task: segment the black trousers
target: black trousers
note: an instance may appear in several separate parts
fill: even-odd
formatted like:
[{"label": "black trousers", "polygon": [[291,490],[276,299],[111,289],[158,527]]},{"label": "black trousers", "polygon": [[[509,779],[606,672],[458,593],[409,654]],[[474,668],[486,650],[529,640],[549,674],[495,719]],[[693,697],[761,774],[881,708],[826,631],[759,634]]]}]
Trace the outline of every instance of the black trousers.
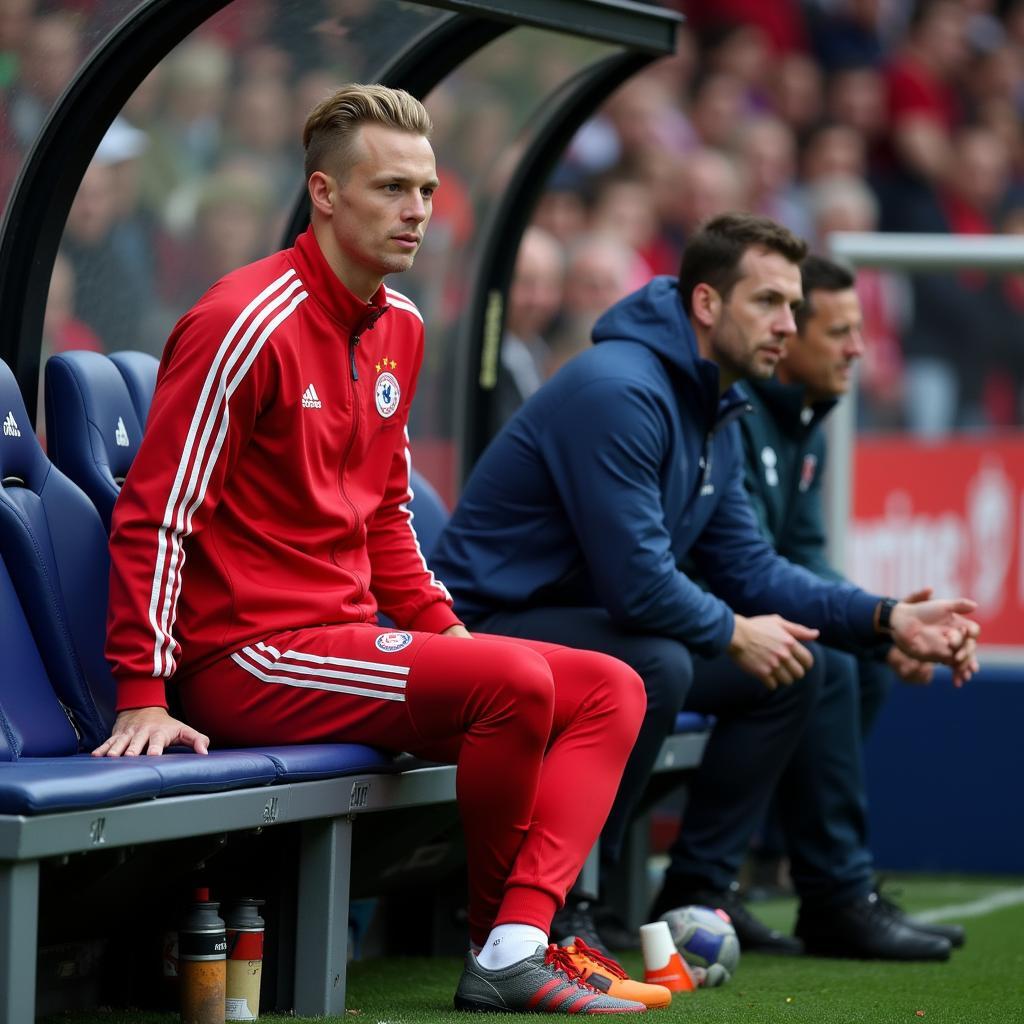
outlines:
[{"label": "black trousers", "polygon": [[887,664],[825,647],[825,678],[811,721],[784,772],[764,826],[758,852],[763,858],[789,853],[791,878],[804,904],[837,905],[868,893],[874,882],[874,865],[867,841],[867,807],[863,763],[863,743],[895,679]]},{"label": "black trousers", "polygon": [[602,836],[602,860],[613,863],[620,854],[625,831],[636,808],[663,740],[674,731],[675,718],[680,708],[717,716],[718,720],[691,788],[682,827],[672,850],[670,872],[700,886],[724,890],[734,880],[750,840],[815,707],[824,676],[822,650],[815,647],[815,666],[797,683],[770,692],[759,680],[741,671],[727,655],[710,660],[692,655],[685,645],[673,639],[628,631],[616,625],[603,609],[552,607],[494,613],[466,625],[486,632],[551,641],[610,654],[629,664],[643,678],[648,698],[647,712]]}]

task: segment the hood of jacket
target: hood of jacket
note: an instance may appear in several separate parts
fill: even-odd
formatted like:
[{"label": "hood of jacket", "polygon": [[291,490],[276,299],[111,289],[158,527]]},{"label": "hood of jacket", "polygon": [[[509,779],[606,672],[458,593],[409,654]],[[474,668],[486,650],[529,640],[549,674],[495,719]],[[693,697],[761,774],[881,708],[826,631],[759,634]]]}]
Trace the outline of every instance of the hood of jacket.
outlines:
[{"label": "hood of jacket", "polygon": [[683,307],[675,278],[665,275],[656,277],[645,286],[612,306],[595,324],[592,337],[595,344],[612,341],[629,341],[639,343],[656,353],[672,375],[688,382],[703,399],[706,411],[712,420],[738,405],[746,406],[746,396],[735,385],[719,395],[720,380],[718,365],[700,355],[695,332]]}]

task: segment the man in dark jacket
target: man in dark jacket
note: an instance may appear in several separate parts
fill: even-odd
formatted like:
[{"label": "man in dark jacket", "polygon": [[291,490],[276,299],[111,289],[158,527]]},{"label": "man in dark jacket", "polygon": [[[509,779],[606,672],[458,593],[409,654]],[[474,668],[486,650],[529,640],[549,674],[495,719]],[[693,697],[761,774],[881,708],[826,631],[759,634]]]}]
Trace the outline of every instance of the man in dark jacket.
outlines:
[{"label": "man in dark jacket", "polygon": [[[479,630],[541,638],[615,654],[638,670],[649,693],[647,714],[602,837],[602,856],[612,863],[658,750],[681,706],[719,718],[694,784],[662,897],[672,906],[701,902],[729,910],[745,948],[799,953],[802,943],[765,927],[747,912],[731,888],[744,851],[810,714],[822,679],[813,641],[820,633],[828,643],[869,644],[884,634],[918,657],[948,662],[962,681],[976,669],[971,601],[899,602],[818,577],[778,556],[760,533],[743,486],[742,448],[736,419],[749,407],[737,381],[771,376],[795,328],[793,313],[802,300],[799,264],[807,252],[804,243],[772,221],[749,215],[726,215],[713,219],[687,246],[678,281],[662,276],[616,305],[594,327],[594,346],[569,363],[522,407],[478,462],[431,562],[450,588],[463,618]],[[712,590],[704,591],[682,568],[691,564]],[[949,955],[948,941],[936,940],[939,955]]]},{"label": "man in dark jacket", "polygon": [[[823,646],[824,679],[811,719],[781,778],[775,804],[801,905],[797,931],[811,952],[856,951],[873,956],[879,944],[889,945],[890,932],[881,925],[886,918],[962,945],[963,929],[958,926],[928,925],[908,919],[872,891],[873,861],[868,846],[861,741],[883,702],[895,673],[909,683],[927,683],[932,677],[932,664],[911,657],[888,641],[846,651]],[[744,385],[754,411],[741,419],[747,490],[762,532],[780,555],[826,579],[846,582],[828,561],[821,484],[827,448],[822,422],[849,388],[853,369],[864,350],[861,313],[852,273],[841,265],[810,255],[801,265],[804,300],[796,315],[797,334],[789,343],[774,378],[748,381]],[[864,915],[879,919],[879,928],[863,928]],[[914,950],[914,942],[898,944],[903,951]],[[925,590],[912,598],[918,601],[931,595]]]}]

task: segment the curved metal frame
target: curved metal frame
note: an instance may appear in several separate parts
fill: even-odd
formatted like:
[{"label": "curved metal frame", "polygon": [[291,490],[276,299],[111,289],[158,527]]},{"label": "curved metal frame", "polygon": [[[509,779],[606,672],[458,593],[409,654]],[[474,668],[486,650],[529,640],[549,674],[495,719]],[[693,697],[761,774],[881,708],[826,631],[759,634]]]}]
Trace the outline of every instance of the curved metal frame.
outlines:
[{"label": "curved metal frame", "polygon": [[504,299],[509,287],[520,240],[536,202],[568,141],[592,112],[620,84],[659,55],[646,53],[626,52],[604,58],[580,72],[561,87],[535,131],[533,138],[517,165],[502,201],[493,211],[481,234],[484,241],[471,291],[472,300],[456,348],[462,360],[456,377],[463,390],[454,406],[458,417],[454,433],[460,441],[460,474],[463,479],[490,439],[489,419],[504,320]]}]

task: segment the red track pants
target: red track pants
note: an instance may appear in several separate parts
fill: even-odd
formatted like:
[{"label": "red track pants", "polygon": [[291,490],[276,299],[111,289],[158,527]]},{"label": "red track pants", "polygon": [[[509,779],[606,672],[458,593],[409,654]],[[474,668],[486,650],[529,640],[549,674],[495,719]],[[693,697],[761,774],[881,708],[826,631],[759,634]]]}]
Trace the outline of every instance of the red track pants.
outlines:
[{"label": "red track pants", "polygon": [[358,742],[457,764],[457,792],[468,852],[470,933],[473,943],[482,944],[493,925],[518,921],[548,931],[553,913],[562,903],[606,819],[645,710],[645,692],[640,678],[627,665],[606,655],[539,642],[481,635],[473,639],[389,630],[369,623],[286,631],[250,645],[179,683],[188,723],[209,734],[216,745],[236,746],[296,742]]}]

